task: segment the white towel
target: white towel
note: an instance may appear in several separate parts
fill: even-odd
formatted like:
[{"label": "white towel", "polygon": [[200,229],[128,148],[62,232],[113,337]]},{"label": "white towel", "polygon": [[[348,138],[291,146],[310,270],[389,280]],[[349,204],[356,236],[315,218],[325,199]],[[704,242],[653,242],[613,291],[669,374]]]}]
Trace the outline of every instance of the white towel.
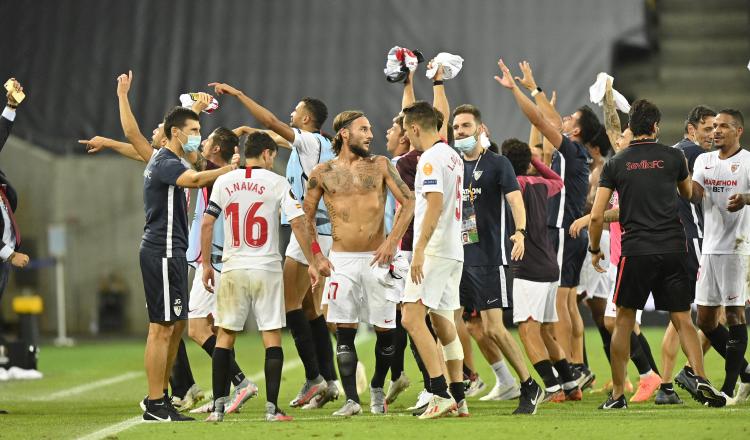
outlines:
[{"label": "white towel", "polygon": [[748,66],[748,70],[750,70],[750,63],[749,61],[747,68]]},{"label": "white towel", "polygon": [[[197,101],[198,93],[184,93],[186,94],[181,94],[179,98],[182,106],[184,107],[191,108],[193,104]],[[211,113],[219,107],[217,99],[213,97],[211,102],[207,108],[202,111],[206,113]]]},{"label": "white towel", "polygon": [[464,59],[460,56],[444,52],[440,52],[432,61],[432,67],[426,71],[427,78],[432,79],[436,75],[438,66],[440,64],[443,68],[443,80],[447,80],[456,77],[462,68],[462,66]]},{"label": "white towel", "polygon": [[387,77],[397,80],[403,75],[402,67],[405,66],[410,71],[416,70],[418,63],[418,58],[411,50],[397,46],[395,46],[388,52],[386,65],[384,72]]},{"label": "white towel", "polygon": [[[597,81],[589,88],[590,98],[591,102],[602,106],[603,104],[606,88],[607,81],[610,80],[614,83],[614,78],[604,72],[600,72],[597,76]],[[617,109],[624,113],[628,113],[630,109],[630,105],[627,100],[623,95],[613,88],[613,93],[616,106]]]}]

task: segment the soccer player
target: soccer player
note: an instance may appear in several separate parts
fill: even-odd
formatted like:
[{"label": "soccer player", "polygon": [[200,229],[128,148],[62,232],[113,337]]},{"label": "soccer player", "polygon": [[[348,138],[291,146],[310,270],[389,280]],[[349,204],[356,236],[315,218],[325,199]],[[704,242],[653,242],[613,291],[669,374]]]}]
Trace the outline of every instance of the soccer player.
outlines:
[{"label": "soccer player", "polygon": [[[389,160],[382,156],[371,155],[369,148],[373,136],[368,119],[360,111],[344,111],[334,118],[333,128],[336,133],[332,146],[336,158],[315,167],[310,175],[304,206],[311,237],[316,238],[315,217],[320,200],[324,201],[331,219],[333,243],[328,264],[334,266],[325,289],[324,303],[328,306],[326,321],[336,324],[338,366],[347,401],[333,416],[352,416],[362,412],[356,386],[357,353],[354,342],[360,320],[373,325],[376,333],[375,354],[375,370],[370,385],[370,408],[372,413],[381,414],[386,412],[384,383],[395,347],[393,341],[397,304],[387,298],[372,265],[388,268],[396,252],[398,245],[413,215],[414,197]],[[386,189],[391,191],[401,207],[396,215],[391,232],[386,238],[384,224]],[[313,241],[312,250],[318,259],[324,259],[318,241]]]},{"label": "soccer player", "polygon": [[[216,347],[213,352],[213,369],[214,410],[205,421],[223,421],[225,410],[230,405],[229,390],[234,345],[237,332],[242,331],[251,308],[262,336],[265,349],[266,421],[288,421],[292,419],[278,408],[278,396],[282,374],[283,356],[281,345],[281,329],[285,324],[282,268],[278,245],[279,213],[283,210],[309,262],[312,257],[303,210],[285,178],[270,171],[277,153],[277,145],[267,133],[250,133],[245,144],[245,169],[233,171],[217,179],[202,224],[202,254],[211,256],[214,224],[219,216],[226,218],[223,223],[224,235],[222,262],[222,280],[216,291],[216,316],[215,323],[218,328]],[[210,293],[216,289],[216,281],[211,260],[204,257],[202,278],[204,286]],[[319,275],[315,266],[308,266],[308,272],[314,286]]]},{"label": "soccer player", "polygon": [[529,62],[523,62],[519,64],[524,76],[517,81],[529,91],[536,101],[539,112],[530,100],[517,101],[522,111],[530,121],[554,147],[551,168],[562,177],[565,185],[559,195],[551,199],[548,222],[551,241],[556,252],[561,271],[556,300],[559,321],[554,325],[555,338],[576,367],[579,384],[585,389],[594,379],[594,375],[583,365],[583,323],[578,309],[576,288],[579,284],[581,268],[586,254],[586,233],[574,238],[568,234],[568,230],[573,221],[581,217],[585,208],[589,182],[589,165],[591,158],[586,147],[602,128],[596,116],[588,106],[582,106],[574,113],[561,119],[535,81]]},{"label": "soccer player", "polygon": [[[741,147],[740,140],[744,130],[744,118],[738,110],[725,109],[718,112],[713,122],[713,142],[716,150],[699,155],[694,165],[692,202],[702,202],[705,222],[703,246],[696,288],[696,303],[698,307],[697,324],[709,340],[716,351],[725,358],[725,379],[721,390],[729,404],[735,404],[734,393],[739,374],[744,373],[742,382],[747,382],[748,366],[744,359],[748,339],[745,315],[745,305],[748,298],[748,287],[750,248],[750,214],[744,207],[750,203],[750,153]],[[724,306],[727,328],[718,322],[720,306]],[[744,383],[740,398],[746,399],[750,389],[750,384]]]},{"label": "soccer player", "polygon": [[[284,291],[287,315],[286,320],[305,370],[306,381],[295,399],[289,404],[293,407],[305,406],[315,398],[314,407],[321,407],[329,401],[338,399],[338,389],[334,382],[336,378],[333,362],[333,349],[325,319],[319,312],[321,289],[310,289],[306,266],[309,264],[293,234],[285,253],[284,268]],[[333,158],[330,139],[320,132],[328,114],[327,108],[321,100],[307,97],[301,100],[291,114],[289,124],[285,123],[241,91],[227,84],[211,83],[217,94],[226,94],[236,97],[261,124],[270,130],[270,134],[279,145],[288,144],[292,151],[287,163],[286,176],[296,197],[303,202],[306,196],[306,186],[313,167]],[[326,256],[331,248],[331,223],[324,204],[320,203],[316,210],[316,216],[313,224],[317,225],[321,248]],[[315,294],[314,300],[306,303],[313,305],[312,309],[303,310],[305,296]],[[282,216],[282,224],[287,222]],[[306,316],[306,312],[314,316]]]},{"label": "soccer player", "polygon": [[611,342],[611,362],[613,389],[609,397],[599,408],[606,410],[627,409],[623,388],[631,334],[634,327],[636,310],[642,309],[652,292],[657,309],[669,311],[672,322],[679,333],[683,348],[696,372],[697,399],[712,406],[725,406],[726,400],[705,378],[702,355],[696,331],[690,317],[691,296],[686,265],[685,235],[677,210],[677,192],[686,197],[691,197],[691,187],[685,157],[680,151],[655,143],[661,113],[657,107],[645,100],[637,100],[631,107],[629,125],[634,137],[630,145],[607,162],[604,168],[591,214],[589,251],[594,255],[592,262],[599,272],[603,272],[598,263],[603,257],[599,245],[605,208],[615,190],[619,193],[621,226],[627,233],[623,235],[614,298],[617,309],[616,323]]},{"label": "soccer player", "polygon": [[[692,175],[696,158],[713,147],[713,122],[716,115],[715,111],[703,105],[698,105],[691,110],[685,122],[683,139],[672,147],[682,150],[688,161],[688,170]],[[701,253],[703,230],[703,211],[700,203],[695,204],[680,197],[679,202],[680,220],[685,228],[688,250],[688,273],[693,291],[695,287]],[[674,390],[672,383],[672,373],[679,347],[679,339],[674,327],[670,324],[665,332],[662,343],[662,383],[655,399],[655,404],[679,404],[683,402]],[[692,374],[692,369],[686,365],[675,379],[680,381],[689,386],[690,380],[684,380],[683,376]],[[710,347],[710,342],[700,331],[699,336],[701,340],[704,355]]]},{"label": "soccer player", "polygon": [[[240,156],[234,156],[231,164],[216,170],[197,172],[187,169],[181,159],[187,152],[195,152],[200,146],[200,126],[197,114],[188,108],[176,107],[168,112],[164,120],[164,132],[168,143],[152,155],[144,172],[144,207],[146,215],[146,223],[140,251],[140,262],[150,323],[145,354],[145,362],[148,385],[148,392],[143,419],[147,421],[186,421],[194,419],[179,414],[168,400],[166,391],[171,369],[184,328],[188,310],[187,261],[185,255],[188,243],[187,210],[187,200],[180,191],[184,188],[197,188],[210,184],[218,177],[236,168]],[[130,107],[128,94],[132,81],[132,72],[118,76],[117,94],[119,101],[120,117],[125,135],[132,145],[141,147],[148,146],[148,142],[139,129]]]},{"label": "soccer player", "polygon": [[[402,306],[402,322],[413,340],[429,374],[430,388],[433,397],[420,419],[427,419],[440,417],[451,411],[457,411],[459,416],[468,416],[468,406],[465,401],[462,368],[463,350],[455,328],[454,311],[460,308],[459,299],[459,285],[463,263],[463,249],[460,230],[461,216],[461,199],[463,171],[461,158],[451,147],[440,139],[437,129],[437,111],[428,103],[419,101],[404,109],[404,125],[411,144],[418,150],[423,151],[418,163],[415,181],[415,193],[417,202],[412,260]],[[434,328],[442,346],[450,378],[450,394],[440,363],[436,345],[424,321],[428,312]]]},{"label": "soccer player", "polygon": [[[526,214],[522,195],[512,166],[507,158],[487,150],[480,144],[479,137],[482,124],[481,114],[477,108],[471,105],[462,105],[455,109],[453,115],[453,127],[456,139],[455,147],[463,156],[464,169],[462,195],[462,239],[464,247],[464,262],[460,286],[461,304],[465,311],[479,314],[482,327],[482,333],[503,352],[515,370],[521,381],[520,402],[516,414],[536,412],[536,405],[531,402],[539,388],[530,375],[519,347],[504,325],[502,313],[503,309],[512,309],[512,295],[513,277],[510,266],[512,260],[518,261],[523,258],[526,229]],[[506,223],[506,200],[511,209],[515,230],[511,236]],[[519,394],[514,380],[501,391]]]}]

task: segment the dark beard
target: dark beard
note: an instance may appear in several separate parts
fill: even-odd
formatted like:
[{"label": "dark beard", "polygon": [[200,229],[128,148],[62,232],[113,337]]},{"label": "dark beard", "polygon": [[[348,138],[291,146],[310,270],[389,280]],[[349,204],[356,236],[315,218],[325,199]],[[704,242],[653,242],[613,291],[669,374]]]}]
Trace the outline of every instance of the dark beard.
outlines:
[{"label": "dark beard", "polygon": [[350,145],[349,147],[351,152],[357,156],[362,158],[366,158],[370,156],[371,154],[369,151],[360,146]]}]

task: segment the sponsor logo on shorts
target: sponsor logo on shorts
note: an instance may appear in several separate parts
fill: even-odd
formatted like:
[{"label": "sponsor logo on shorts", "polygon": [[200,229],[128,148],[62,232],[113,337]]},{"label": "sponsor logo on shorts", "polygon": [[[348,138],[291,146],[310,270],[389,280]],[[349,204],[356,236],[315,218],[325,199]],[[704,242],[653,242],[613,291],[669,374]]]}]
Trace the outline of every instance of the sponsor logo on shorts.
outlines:
[{"label": "sponsor logo on shorts", "polygon": [[387,324],[393,322],[393,319],[389,320],[385,320],[383,321]]},{"label": "sponsor logo on shorts", "polygon": [[180,298],[176,298],[173,305],[173,310],[178,317],[180,315],[182,310],[182,305],[181,300]]},{"label": "sponsor logo on shorts", "polygon": [[488,305],[498,301],[498,300],[496,297],[495,299],[489,300],[487,300],[487,303]]},{"label": "sponsor logo on shorts", "polygon": [[729,301],[733,301],[737,299],[740,296],[736,295],[738,296],[729,296],[728,299]]}]

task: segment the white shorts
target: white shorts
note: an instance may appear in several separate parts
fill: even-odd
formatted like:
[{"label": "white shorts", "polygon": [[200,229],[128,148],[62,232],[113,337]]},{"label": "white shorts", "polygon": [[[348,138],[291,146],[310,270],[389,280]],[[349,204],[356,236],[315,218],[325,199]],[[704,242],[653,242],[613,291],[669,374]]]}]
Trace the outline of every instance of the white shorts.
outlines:
[{"label": "white shorts", "polygon": [[513,286],[513,319],[514,323],[520,323],[531,320],[543,323],[551,323],[559,321],[556,309],[556,295],[558,286],[558,282],[538,282],[515,278]]},{"label": "white shorts", "polygon": [[216,291],[217,301],[215,320],[215,326],[234,331],[239,331],[243,329],[251,308],[255,317],[258,329],[263,331],[280,329],[285,326],[285,305],[283,291],[283,279],[282,272],[254,269],[237,269],[223,272],[220,288]]},{"label": "white shorts", "polygon": [[744,306],[748,298],[748,264],[750,256],[733,254],[725,255],[709,255],[705,254],[701,256],[696,286],[696,293],[695,304],[705,306]]},{"label": "white shorts", "polygon": [[412,303],[421,301],[428,308],[434,310],[456,310],[460,308],[460,298],[459,289],[463,268],[463,262],[452,259],[426,255],[423,267],[424,278],[419,286],[411,280],[411,269],[408,273],[403,298],[403,303]]},{"label": "white shorts", "polygon": [[[607,299],[612,288],[610,276],[606,273],[598,273],[592,264],[592,254],[588,251],[583,263],[580,277],[579,292],[586,292],[588,298],[598,298]],[[609,231],[603,229],[600,244],[600,248],[606,257],[600,261],[600,266],[604,269],[608,269],[610,265],[610,246]]]},{"label": "white shorts", "polygon": [[338,252],[332,251],[328,257],[334,269],[327,280],[322,303],[328,305],[326,321],[330,323],[355,323],[364,322],[382,328],[395,328],[396,302],[386,299],[386,288],[378,281],[376,273],[370,265],[375,252]]},{"label": "white shorts", "polygon": [[[285,256],[293,259],[301,264],[308,265],[308,263],[296,238],[296,236],[292,232],[285,254]],[[332,244],[332,236],[318,235],[318,242],[324,256],[328,257]]]},{"label": "white shorts", "polygon": [[[614,301],[614,292],[616,285],[617,266],[611,264],[606,274],[609,277],[611,286],[609,294],[607,298],[607,303],[604,315],[605,317],[614,318],[616,317],[617,307]],[[641,324],[642,310],[636,310],[636,321],[639,325]],[[651,297],[649,299],[653,304],[653,298]]]},{"label": "white shorts", "polygon": [[398,251],[392,262],[390,270],[391,278],[390,278],[392,285],[386,287],[386,298],[390,301],[398,303],[402,302],[411,261],[412,251]]},{"label": "white shorts", "polygon": [[[189,296],[189,300],[188,319],[205,318],[216,313],[216,295],[206,290],[203,284],[202,278],[203,272],[203,265],[199,263],[195,269],[193,282]],[[216,292],[220,283],[221,272],[214,270],[214,291]]]}]

